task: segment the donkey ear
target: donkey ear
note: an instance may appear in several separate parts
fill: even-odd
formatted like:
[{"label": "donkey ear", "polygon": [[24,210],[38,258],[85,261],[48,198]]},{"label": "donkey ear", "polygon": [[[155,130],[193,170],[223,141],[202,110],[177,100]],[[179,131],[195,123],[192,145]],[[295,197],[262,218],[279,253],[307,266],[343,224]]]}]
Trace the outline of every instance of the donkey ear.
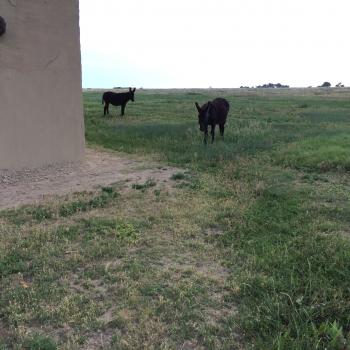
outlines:
[{"label": "donkey ear", "polygon": [[129,88],[129,92],[132,92],[132,90],[130,86]]},{"label": "donkey ear", "polygon": [[200,111],[201,113],[201,109],[197,102],[195,102],[195,105],[199,113]]},{"label": "donkey ear", "polygon": [[134,88],[133,91],[134,93],[136,90],[136,88]]}]

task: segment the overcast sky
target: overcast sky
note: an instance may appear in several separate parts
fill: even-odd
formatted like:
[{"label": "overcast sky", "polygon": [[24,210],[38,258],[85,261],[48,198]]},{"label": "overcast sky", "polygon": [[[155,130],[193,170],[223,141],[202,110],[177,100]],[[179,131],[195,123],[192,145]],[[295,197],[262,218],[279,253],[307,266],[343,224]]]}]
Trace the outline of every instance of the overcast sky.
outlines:
[{"label": "overcast sky", "polygon": [[83,79],[83,87],[100,87],[131,86],[148,88],[237,87],[244,85],[253,86],[270,82],[287,84],[293,86],[315,86],[327,81],[334,85],[340,82],[350,86],[350,0],[121,0],[80,0],[80,15]]}]

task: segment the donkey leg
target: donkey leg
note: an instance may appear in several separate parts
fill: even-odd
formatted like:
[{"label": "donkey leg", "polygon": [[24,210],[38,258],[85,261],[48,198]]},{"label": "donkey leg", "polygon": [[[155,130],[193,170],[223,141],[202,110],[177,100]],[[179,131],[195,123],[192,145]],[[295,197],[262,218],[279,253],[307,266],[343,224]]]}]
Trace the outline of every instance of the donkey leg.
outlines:
[{"label": "donkey leg", "polygon": [[219,125],[220,129],[220,134],[222,137],[223,140],[224,138],[224,131],[225,127],[224,124],[220,124],[222,125]]},{"label": "donkey leg", "polygon": [[104,111],[104,115],[109,114],[109,104],[107,101],[105,104]]},{"label": "donkey leg", "polygon": [[124,116],[125,108],[126,105],[124,103],[121,107],[121,116]]},{"label": "donkey leg", "polygon": [[203,139],[204,145],[207,145],[208,132],[208,128],[206,126],[204,133],[204,141]]},{"label": "donkey leg", "polygon": [[211,143],[215,142],[214,141],[215,133],[215,124],[211,126]]}]

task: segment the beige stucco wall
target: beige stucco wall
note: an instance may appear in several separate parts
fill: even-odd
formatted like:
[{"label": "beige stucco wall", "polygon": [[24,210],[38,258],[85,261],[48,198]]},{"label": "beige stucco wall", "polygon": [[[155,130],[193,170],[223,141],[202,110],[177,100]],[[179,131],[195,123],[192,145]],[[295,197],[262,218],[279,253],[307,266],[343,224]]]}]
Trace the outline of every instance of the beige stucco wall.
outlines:
[{"label": "beige stucco wall", "polygon": [[79,31],[79,0],[0,0],[0,14],[7,22],[7,33],[0,37],[0,169],[11,169],[41,166],[47,164],[81,160],[84,155],[84,131],[82,101],[80,44]]}]

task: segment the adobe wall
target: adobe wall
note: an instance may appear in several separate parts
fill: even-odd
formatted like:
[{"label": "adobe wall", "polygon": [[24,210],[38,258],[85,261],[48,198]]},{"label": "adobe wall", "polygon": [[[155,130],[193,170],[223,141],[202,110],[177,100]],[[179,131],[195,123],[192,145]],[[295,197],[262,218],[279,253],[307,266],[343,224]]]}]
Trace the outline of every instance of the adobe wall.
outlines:
[{"label": "adobe wall", "polygon": [[0,37],[0,169],[17,169],[27,167],[36,167],[48,164],[82,160],[84,153],[84,129],[82,99],[80,42],[79,31],[79,0],[0,0],[0,16],[4,18],[7,24],[6,33]]}]

